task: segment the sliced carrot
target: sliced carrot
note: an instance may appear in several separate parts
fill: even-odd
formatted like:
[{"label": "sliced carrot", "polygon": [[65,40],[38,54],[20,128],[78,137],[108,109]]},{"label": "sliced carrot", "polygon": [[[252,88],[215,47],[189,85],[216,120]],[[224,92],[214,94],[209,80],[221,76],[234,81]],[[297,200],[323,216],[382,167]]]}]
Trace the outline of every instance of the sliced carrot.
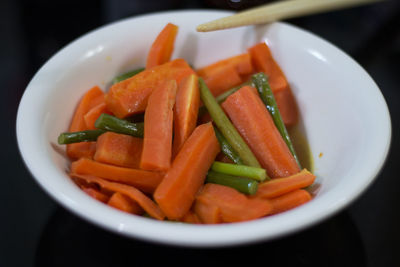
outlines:
[{"label": "sliced carrot", "polygon": [[[84,119],[84,115],[91,109],[97,105],[104,101],[104,93],[97,85],[86,92],[78,105],[76,109],[69,128],[69,131],[72,132],[88,130]],[[95,152],[96,147],[95,142],[82,142],[80,143],[68,144],[66,148],[67,154],[70,159],[77,159],[83,157],[92,158]]]},{"label": "sliced carrot", "polygon": [[110,182],[98,177],[90,175],[84,175],[71,172],[70,175],[73,178],[82,179],[89,183],[94,183],[99,185],[103,189],[114,192],[118,192],[130,198],[140,205],[145,211],[147,213],[152,217],[159,220],[164,220],[165,216],[157,205],[149,198],[140,191],[134,187],[128,185],[112,182]]},{"label": "sliced carrot", "polygon": [[147,58],[146,69],[148,69],[158,65],[160,65],[169,61],[171,57],[173,51],[175,39],[178,31],[178,26],[171,23],[168,23],[159,34],[153,43],[151,47]]},{"label": "sliced carrot", "polygon": [[228,58],[199,69],[196,71],[198,75],[204,78],[206,78],[212,76],[222,68],[224,68],[228,66],[231,66],[235,68],[239,75],[246,75],[250,74],[254,71],[251,59],[250,54],[246,53]]},{"label": "sliced carrot", "polygon": [[112,115],[112,113],[108,110],[104,101],[103,102],[99,104],[91,109],[84,115],[84,119],[86,126],[86,128],[90,130],[92,129],[96,129],[95,125],[94,125],[99,116],[103,113],[106,113]]},{"label": "sliced carrot", "polygon": [[148,99],[153,90],[169,80],[175,80],[178,85],[181,79],[191,74],[195,73],[184,59],[176,59],[166,63],[146,70],[130,78],[115,84],[111,87],[105,98],[108,109],[115,115],[121,118],[145,111]]},{"label": "sliced carrot", "polygon": [[121,134],[110,132],[106,132],[98,137],[97,142],[96,152],[94,156],[94,160],[102,163],[111,164],[123,167],[134,168],[139,168],[140,160],[142,151],[143,143],[143,139]]},{"label": "sliced carrot", "polygon": [[291,126],[297,124],[299,117],[298,107],[296,101],[290,88],[291,87],[286,87],[285,89],[274,92],[274,96],[283,121],[286,126]]},{"label": "sliced carrot", "polygon": [[313,198],[311,196],[306,190],[300,189],[293,191],[275,198],[270,199],[273,208],[271,214],[274,214],[286,211],[301,205],[307,202]]},{"label": "sliced carrot", "polygon": [[267,170],[268,175],[273,178],[290,176],[300,171],[300,170],[295,160],[281,136],[274,123],[268,111],[259,97],[254,92],[254,87],[246,86],[240,89],[236,92],[228,97],[222,106],[234,125],[253,152],[263,168]]},{"label": "sliced carrot", "polygon": [[197,198],[194,205],[195,214],[196,214],[201,222],[207,224],[216,224],[223,223],[221,216],[221,212],[218,206],[214,203],[208,199],[204,198],[202,199]]},{"label": "sliced carrot", "polygon": [[154,194],[154,198],[169,219],[180,219],[190,208],[195,198],[195,195],[204,182],[207,172],[219,151],[220,147],[211,122],[197,127],[186,141],[174,160],[171,167],[160,184],[157,188]]},{"label": "sliced carrot", "polygon": [[144,136],[143,147],[140,164],[140,168],[145,170],[160,171],[166,171],[170,168],[171,162],[171,158],[173,118],[173,107],[175,103],[175,99],[177,90],[177,85],[175,80],[171,80],[154,90],[149,99],[144,118]]},{"label": "sliced carrot", "polygon": [[268,80],[272,90],[274,92],[285,89],[285,88],[289,87],[287,80],[281,69],[272,56],[271,52],[269,48],[265,42],[257,44],[254,46],[248,49],[252,59],[252,61],[256,70],[264,72],[268,76]]},{"label": "sliced carrot", "polygon": [[188,76],[183,79],[178,86],[176,97],[176,101],[174,109],[174,133],[173,148],[172,153],[174,157],[177,154],[181,148],[183,144],[193,131],[196,126],[199,107],[200,99],[200,95],[198,82],[198,78],[195,74],[191,74],[193,75]]},{"label": "sliced carrot", "polygon": [[243,82],[239,74],[235,68],[236,67],[230,66],[228,66],[224,68],[221,68],[210,76],[209,76],[204,80],[211,92],[214,96],[217,96],[230,89],[235,86],[239,85]]},{"label": "sliced carrot", "polygon": [[200,219],[198,217],[196,213],[195,213],[191,210],[190,210],[182,217],[181,221],[187,223],[196,224],[200,224],[202,223]]},{"label": "sliced carrot", "polygon": [[[269,214],[272,209],[272,205],[268,200],[262,199],[250,198],[234,189],[226,186],[210,183],[205,185],[196,198],[196,206],[198,201],[204,204],[218,207],[220,211],[220,215],[223,222],[237,222],[251,220],[259,218]],[[204,217],[198,216],[202,219]]]},{"label": "sliced carrot", "polygon": [[298,173],[288,177],[273,179],[259,184],[258,189],[254,197],[263,198],[274,198],[290,192],[299,189],[304,188],[312,184],[315,179],[315,175],[314,175],[306,169],[304,169]]},{"label": "sliced carrot", "polygon": [[107,164],[97,162],[86,158],[82,158],[77,161],[72,162],[71,167],[71,172],[78,174],[84,174],[91,175],[103,178],[109,180],[126,184],[134,186],[146,193],[152,193],[161,181],[163,177],[163,174],[155,172],[151,172],[143,170],[133,169],[129,168],[119,167]]},{"label": "sliced carrot", "polygon": [[110,197],[96,189],[89,187],[82,187],[82,190],[90,196],[99,201],[104,202],[102,203],[107,203]]},{"label": "sliced carrot", "polygon": [[107,204],[122,211],[138,215],[143,215],[144,211],[141,206],[130,198],[125,196],[119,192],[115,192],[111,197],[109,200]]}]

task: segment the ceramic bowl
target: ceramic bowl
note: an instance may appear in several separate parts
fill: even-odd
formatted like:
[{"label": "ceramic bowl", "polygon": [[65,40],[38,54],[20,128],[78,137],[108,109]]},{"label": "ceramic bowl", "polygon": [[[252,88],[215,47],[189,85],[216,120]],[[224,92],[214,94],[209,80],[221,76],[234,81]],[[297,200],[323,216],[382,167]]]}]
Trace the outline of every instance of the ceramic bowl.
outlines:
[{"label": "ceramic bowl", "polygon": [[[17,138],[20,151],[27,167],[40,186],[61,205],[83,218],[106,229],[131,237],[168,244],[192,246],[222,246],[248,243],[275,238],[303,229],[331,216],[348,205],[364,192],[378,174],[384,163],[390,145],[391,127],[389,112],[381,92],[371,77],[351,58],[335,46],[311,33],[285,23],[279,22],[264,26],[252,26],[207,33],[197,33],[195,28],[198,24],[231,14],[219,11],[183,11],[158,13],[126,19],[100,28],[86,34],[68,45],[52,57],[36,74],[27,87],[20,103],[17,119]],[[65,173],[70,163],[65,156],[65,147],[56,144],[59,133],[67,130],[74,109],[83,93],[96,84],[106,90],[112,78],[135,67],[144,66],[147,52],[156,35],[169,22],[179,25],[179,31],[173,58],[182,57],[195,66],[200,67],[226,57],[245,52],[247,48],[263,40],[269,45],[275,58],[285,73],[299,105],[304,133],[308,140],[315,166],[316,182],[320,187],[313,200],[295,209],[276,215],[248,222],[218,225],[193,225],[158,221],[121,212],[94,200],[79,189]]]}]

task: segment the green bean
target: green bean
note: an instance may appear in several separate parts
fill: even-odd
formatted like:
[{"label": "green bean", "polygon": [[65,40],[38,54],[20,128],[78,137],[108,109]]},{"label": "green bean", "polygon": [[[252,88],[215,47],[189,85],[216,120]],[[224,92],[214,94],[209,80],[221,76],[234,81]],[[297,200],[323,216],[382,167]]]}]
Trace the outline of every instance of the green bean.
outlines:
[{"label": "green bean", "polygon": [[211,170],[220,173],[236,176],[246,177],[261,182],[268,178],[269,179],[270,179],[267,175],[265,169],[261,168],[252,167],[243,165],[239,165],[227,163],[219,162],[215,161],[211,166]]},{"label": "green bean", "polygon": [[260,165],[256,158],[252,152],[230,121],[209,90],[203,79],[199,77],[200,91],[201,98],[209,113],[213,120],[216,125],[228,142],[238,154],[243,161],[245,165],[256,167],[260,167]]},{"label": "green bean", "polygon": [[214,127],[214,130],[217,138],[220,144],[222,152],[230,159],[235,163],[237,164],[244,165],[243,161],[242,160],[236,152],[228,142],[222,134],[218,129],[219,128]]},{"label": "green bean", "polygon": [[276,126],[281,135],[301,170],[301,165],[296,153],[294,147],[287,130],[281,116],[275,99],[272,91],[268,82],[267,76],[263,73],[257,73],[252,76],[252,81],[256,88],[259,93],[260,97],[271,115]]},{"label": "green bean", "polygon": [[131,77],[143,71],[145,69],[143,68],[139,68],[134,70],[133,70],[125,73],[116,77],[112,80],[112,84],[115,84]]},{"label": "green bean", "polygon": [[249,178],[239,177],[229,175],[212,171],[209,171],[206,178],[206,183],[213,183],[228,186],[237,190],[242,193],[252,195],[256,193],[258,188],[258,182],[254,180]]},{"label": "green bean", "polygon": [[81,142],[96,141],[98,137],[99,136],[105,132],[104,130],[85,130],[87,131],[69,132],[65,132],[60,134],[58,138],[58,144],[68,144]]},{"label": "green bean", "polygon": [[95,123],[95,127],[100,129],[114,132],[129,135],[136,137],[143,137],[144,129],[144,123],[132,123],[125,120],[121,119],[118,118],[105,113],[104,113],[99,116]]}]

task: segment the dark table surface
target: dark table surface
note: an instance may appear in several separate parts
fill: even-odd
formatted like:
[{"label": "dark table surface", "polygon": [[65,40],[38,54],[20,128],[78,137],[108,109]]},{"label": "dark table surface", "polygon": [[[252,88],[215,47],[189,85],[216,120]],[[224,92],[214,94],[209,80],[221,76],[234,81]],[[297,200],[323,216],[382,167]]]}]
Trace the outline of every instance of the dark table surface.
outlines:
[{"label": "dark table surface", "polygon": [[0,116],[3,127],[0,134],[5,153],[1,153],[1,166],[4,171],[0,179],[0,210],[0,266],[135,266],[203,264],[210,266],[254,264],[263,258],[266,266],[286,266],[290,264],[298,266],[400,266],[398,252],[400,240],[400,177],[397,173],[400,156],[400,101],[400,64],[400,1],[390,1],[380,4],[289,20],[289,22],[315,33],[333,43],[349,54],[365,68],[379,86],[388,104],[392,120],[392,141],[391,150],[383,170],[366,192],[346,209],[317,225],[305,230],[277,240],[245,246],[209,250],[168,247],[122,237],[98,228],[71,214],[48,197],[35,182],[26,169],[18,152],[15,135],[15,121],[18,104],[27,84],[39,67],[59,49],[86,32],[107,23],[130,16],[161,10],[197,8],[213,8],[240,9],[246,6],[259,4],[265,1],[195,1],[159,0],[137,1],[128,0],[78,1],[23,1],[1,0],[0,5],[0,28],[2,37],[0,43],[0,89],[1,109]]}]

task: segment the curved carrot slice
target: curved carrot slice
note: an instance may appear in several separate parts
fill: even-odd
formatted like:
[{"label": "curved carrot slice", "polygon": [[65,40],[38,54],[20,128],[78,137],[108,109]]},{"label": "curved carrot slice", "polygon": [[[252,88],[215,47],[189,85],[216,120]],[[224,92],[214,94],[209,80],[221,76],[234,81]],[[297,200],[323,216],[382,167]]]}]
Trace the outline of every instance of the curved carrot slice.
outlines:
[{"label": "curved carrot slice", "polygon": [[259,184],[258,189],[256,193],[253,197],[264,198],[274,198],[284,194],[288,193],[297,189],[305,188],[313,183],[315,179],[315,175],[314,175],[306,169],[304,169],[298,173],[288,177],[273,179]]},{"label": "curved carrot slice", "polygon": [[160,184],[157,188],[154,194],[154,198],[160,207],[169,219],[181,219],[189,210],[195,198],[195,195],[204,182],[207,172],[219,151],[220,147],[211,123],[207,123],[197,127],[186,141],[174,160],[171,167]]},{"label": "curved carrot slice", "polygon": [[274,94],[275,99],[279,110],[283,121],[286,126],[291,126],[297,124],[299,117],[298,107],[296,101],[290,88],[291,87],[288,87],[282,90],[278,91],[277,90]]},{"label": "curved carrot slice", "polygon": [[251,149],[262,166],[266,169],[269,176],[273,178],[290,176],[300,171],[300,170],[295,160],[281,136],[274,123],[268,111],[259,97],[254,92],[254,88],[249,86],[245,86],[233,94],[228,97],[222,106],[234,125]]},{"label": "curved carrot slice", "polygon": [[158,65],[160,65],[169,61],[171,57],[173,51],[175,39],[178,31],[178,26],[171,23],[168,23],[159,34],[153,43],[150,49],[147,59],[146,69],[148,69]]},{"label": "curved carrot slice", "polygon": [[84,192],[95,199],[104,203],[107,203],[110,198],[110,197],[103,193],[93,188],[89,187],[81,187]]},{"label": "curved carrot slice", "polygon": [[205,67],[201,68],[196,71],[198,75],[204,78],[211,76],[217,72],[222,68],[224,68],[232,66],[235,68],[239,75],[246,75],[250,74],[254,71],[251,59],[250,54],[246,53],[228,58],[214,63]]},{"label": "curved carrot slice", "polygon": [[91,175],[103,178],[109,180],[131,185],[136,187],[141,190],[147,193],[153,193],[156,188],[163,178],[163,174],[155,172],[151,172],[143,170],[134,169],[115,166],[101,163],[86,158],[82,158],[79,160],[71,163],[71,172],[78,174],[84,174]]},{"label": "curved carrot slice", "polygon": [[[69,128],[69,132],[74,132],[79,131],[88,130],[84,119],[84,115],[90,110],[97,105],[104,101],[104,93],[97,85],[86,92],[77,107],[73,117]],[[96,147],[95,142],[82,142],[80,143],[68,144],[66,148],[67,154],[70,159],[77,159],[83,157],[92,158],[95,152]]]},{"label": "curved carrot slice", "polygon": [[235,67],[229,65],[228,67],[217,69],[219,70],[212,74],[214,75],[209,76],[204,80],[211,92],[214,96],[217,96],[234,87],[242,83],[242,80],[239,74],[235,68]]},{"label": "curved carrot slice", "polygon": [[205,198],[197,198],[194,205],[194,210],[200,221],[206,224],[216,224],[223,223],[221,216],[221,212],[218,206],[211,201]]},{"label": "curved carrot slice", "polygon": [[305,190],[299,189],[294,191],[293,191],[275,198],[270,199],[273,208],[271,214],[274,214],[289,210],[305,203],[312,199],[311,195]]},{"label": "curved carrot slice", "polygon": [[148,105],[145,112],[144,121],[144,136],[143,147],[140,164],[140,168],[145,170],[160,171],[167,171],[171,164],[172,133],[173,121],[173,107],[175,103],[176,92],[177,90],[177,85],[175,80],[171,80],[153,91],[148,101]]},{"label": "curved carrot slice", "polygon": [[186,77],[179,83],[176,97],[176,101],[174,109],[174,133],[173,148],[172,153],[174,157],[177,154],[183,145],[183,144],[193,131],[195,129],[196,125],[200,101],[200,97],[198,81],[197,75],[193,74]]},{"label": "curved carrot slice", "polygon": [[132,213],[137,215],[141,215],[145,212],[144,211],[141,206],[130,198],[118,192],[115,192],[111,197],[107,203],[108,205],[128,213]]},{"label": "curved carrot slice", "polygon": [[82,179],[89,183],[95,183],[104,189],[114,192],[118,192],[127,196],[136,202],[152,217],[159,220],[164,220],[165,216],[157,205],[149,198],[140,191],[134,187],[127,185],[111,182],[105,180],[91,175],[84,175],[71,172],[70,175],[73,179],[74,178]]},{"label": "curved carrot slice", "polygon": [[190,210],[182,217],[181,221],[183,222],[195,224],[200,224],[202,223],[200,219],[198,217],[196,213],[195,213],[191,210]]},{"label": "curved carrot slice", "polygon": [[106,95],[105,99],[108,109],[117,117],[121,118],[145,111],[148,99],[153,90],[169,80],[175,80],[178,85],[181,79],[191,74],[195,73],[184,59],[176,59],[171,61],[144,71],[130,78],[114,84]]},{"label": "curved carrot slice", "polygon": [[143,139],[127,135],[110,132],[106,132],[98,137],[96,145],[96,152],[94,156],[94,160],[98,162],[136,169],[139,168],[140,160],[142,151],[143,143]]},{"label": "curved carrot slice", "polygon": [[252,61],[256,70],[264,72],[268,76],[268,80],[272,90],[274,92],[285,89],[285,88],[289,87],[287,80],[281,69],[274,59],[266,43],[262,42],[257,44],[254,46],[248,49],[252,59]]},{"label": "curved carrot slice", "polygon": [[86,126],[87,129],[91,130],[96,128],[94,124],[97,119],[102,113],[106,113],[111,115],[113,114],[109,111],[108,110],[104,101],[103,102],[97,105],[91,109],[84,115],[84,119]]}]

